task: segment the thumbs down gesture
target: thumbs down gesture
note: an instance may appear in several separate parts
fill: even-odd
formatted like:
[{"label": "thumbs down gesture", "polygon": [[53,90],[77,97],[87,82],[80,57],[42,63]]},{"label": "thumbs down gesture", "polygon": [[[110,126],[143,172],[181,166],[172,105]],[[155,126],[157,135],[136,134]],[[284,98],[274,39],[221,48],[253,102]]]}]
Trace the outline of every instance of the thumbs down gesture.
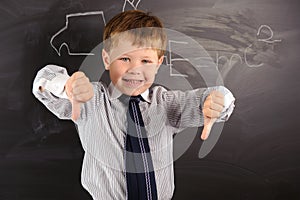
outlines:
[{"label": "thumbs down gesture", "polygon": [[80,114],[80,110],[81,104],[86,102],[92,98],[94,94],[93,86],[92,85],[89,80],[83,72],[75,72],[67,81],[65,85],[65,90],[67,95],[69,99],[72,104],[72,120],[75,121],[79,118]]},{"label": "thumbs down gesture", "polygon": [[204,102],[203,108],[202,110],[204,118],[204,127],[202,132],[201,137],[202,140],[206,140],[208,137],[214,124],[220,116],[224,108],[224,96],[221,92],[217,91],[212,91],[207,97]]}]

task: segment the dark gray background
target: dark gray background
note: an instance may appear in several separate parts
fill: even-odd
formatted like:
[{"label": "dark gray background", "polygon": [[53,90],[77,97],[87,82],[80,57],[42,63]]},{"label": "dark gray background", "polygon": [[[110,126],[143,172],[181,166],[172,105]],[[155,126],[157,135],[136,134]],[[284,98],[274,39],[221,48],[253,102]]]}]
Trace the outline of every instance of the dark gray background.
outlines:
[{"label": "dark gray background", "polygon": [[[203,159],[197,158],[201,142],[198,134],[188,150],[175,163],[176,188],[174,199],[237,199],[246,200],[250,199],[279,200],[299,199],[300,173],[300,136],[297,128],[300,97],[299,93],[300,81],[299,77],[300,25],[300,6],[298,1],[260,0],[227,0],[146,1],[142,0],[137,8],[150,11],[162,19],[167,28],[175,29],[195,39],[206,49],[215,61],[219,60],[218,66],[226,87],[232,91],[236,98],[236,108],[230,120],[225,124],[221,137],[212,151]],[[64,1],[56,0],[40,1],[2,0],[0,4],[0,78],[0,93],[1,97],[0,116],[0,199],[9,200],[20,199],[24,200],[91,199],[80,185],[80,172],[83,152],[74,126],[71,122],[59,120],[54,116],[39,102],[31,94],[32,81],[37,71],[48,63],[53,63],[67,67],[70,74],[79,68],[85,56],[69,56],[64,48],[59,57],[49,43],[52,36],[65,25],[65,14],[103,10],[107,20],[122,10],[123,2],[115,0],[109,1],[97,0],[72,0]],[[102,27],[93,19],[71,22],[76,24],[63,35],[60,41],[68,41],[72,51],[89,50],[100,42]],[[189,80],[193,86],[201,86],[201,82],[191,67],[182,68],[178,63],[176,68],[189,76]],[[281,42],[267,43],[258,40],[270,37],[270,32],[265,29],[257,36],[259,25],[268,25],[274,33],[273,39]],[[251,44],[248,62],[256,65],[263,62],[262,67],[251,67],[244,62],[244,51]],[[229,57],[234,54],[240,55],[242,60],[229,64],[223,56]],[[175,146],[181,146],[176,141]]]}]

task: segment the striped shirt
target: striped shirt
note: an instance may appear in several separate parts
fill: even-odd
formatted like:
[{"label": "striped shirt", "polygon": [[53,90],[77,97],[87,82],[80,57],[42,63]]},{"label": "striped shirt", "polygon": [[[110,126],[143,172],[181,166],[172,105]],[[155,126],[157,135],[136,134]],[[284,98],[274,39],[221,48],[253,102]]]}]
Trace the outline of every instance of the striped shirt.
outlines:
[{"label": "striped shirt", "polygon": [[[128,199],[126,195],[125,159],[124,161],[125,140],[127,125],[126,115],[127,109],[119,99],[121,94],[111,83],[108,87],[104,84],[100,82],[93,82],[94,94],[93,98],[87,102],[81,105],[81,111],[79,119],[74,122],[76,125],[83,148],[85,152],[82,168],[81,182],[83,186],[91,195],[96,200]],[[173,150],[173,135],[188,127],[196,127],[203,126],[203,117],[201,108],[207,95],[213,90],[219,90],[225,94],[231,94],[229,90],[222,86],[209,88],[201,88],[184,92],[180,91],[169,91],[161,86],[155,86],[141,94],[145,101],[140,102],[139,106],[142,114],[149,143],[154,168],[157,187],[158,199],[164,200],[171,199],[174,191]],[[33,88],[34,95],[53,113],[58,117],[62,119],[71,119],[72,106],[69,100],[67,99],[63,88],[69,76],[67,74],[66,69],[53,65],[48,65],[39,71],[34,81]],[[233,103],[225,108],[218,121],[226,121],[230,115],[233,109]],[[42,93],[39,89],[39,86],[43,86],[46,90]]]}]

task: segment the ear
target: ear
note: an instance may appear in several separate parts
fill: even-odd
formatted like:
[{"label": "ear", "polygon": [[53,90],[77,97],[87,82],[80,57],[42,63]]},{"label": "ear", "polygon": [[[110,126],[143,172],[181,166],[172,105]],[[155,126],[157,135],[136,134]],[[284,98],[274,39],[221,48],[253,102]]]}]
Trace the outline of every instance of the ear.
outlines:
[{"label": "ear", "polygon": [[110,62],[110,57],[108,53],[109,52],[106,52],[103,48],[102,53],[102,57],[104,65],[106,70],[109,70]]},{"label": "ear", "polygon": [[160,66],[163,62],[164,58],[164,56],[161,56],[158,61],[157,67],[156,70],[156,74]]},{"label": "ear", "polygon": [[163,63],[164,57],[165,56],[161,56],[158,61],[159,66]]}]

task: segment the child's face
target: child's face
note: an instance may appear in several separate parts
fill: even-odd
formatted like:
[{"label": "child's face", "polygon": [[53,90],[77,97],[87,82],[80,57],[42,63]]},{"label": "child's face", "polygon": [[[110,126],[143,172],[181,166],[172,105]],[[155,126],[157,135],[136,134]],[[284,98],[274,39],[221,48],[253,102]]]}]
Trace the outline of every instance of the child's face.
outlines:
[{"label": "child's face", "polygon": [[111,80],[115,87],[124,94],[131,96],[136,96],[142,93],[148,89],[152,84],[154,82],[155,76],[160,66],[163,61],[163,57],[159,58],[158,57],[157,51],[151,48],[141,48],[133,46],[130,41],[121,41],[116,48],[113,48],[108,54],[104,49],[102,54],[105,67],[109,71]]}]

